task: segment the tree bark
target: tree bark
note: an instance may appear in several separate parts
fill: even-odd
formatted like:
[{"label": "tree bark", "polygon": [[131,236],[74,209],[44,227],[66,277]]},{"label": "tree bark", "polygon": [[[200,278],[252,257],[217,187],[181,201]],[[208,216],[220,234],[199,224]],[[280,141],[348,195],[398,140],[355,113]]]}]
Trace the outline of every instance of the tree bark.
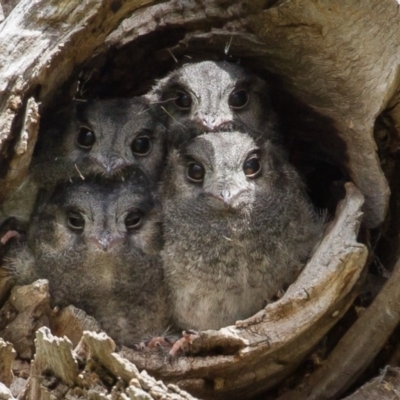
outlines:
[{"label": "tree bark", "polygon": [[400,368],[392,368],[388,366],[382,370],[380,376],[377,377],[368,382],[359,389],[354,393],[346,397],[342,400],[388,400],[395,399],[399,397],[400,389]]}]

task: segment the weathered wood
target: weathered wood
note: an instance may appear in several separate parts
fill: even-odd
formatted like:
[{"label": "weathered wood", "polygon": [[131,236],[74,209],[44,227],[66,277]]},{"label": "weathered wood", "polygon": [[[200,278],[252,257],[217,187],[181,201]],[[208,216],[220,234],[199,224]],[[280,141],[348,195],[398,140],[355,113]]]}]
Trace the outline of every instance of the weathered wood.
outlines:
[{"label": "weathered wood", "polygon": [[0,338],[0,382],[8,386],[10,386],[13,380],[12,365],[16,355],[15,351],[11,344],[6,342]]},{"label": "weathered wood", "polygon": [[117,377],[121,377],[124,381],[128,382],[132,379],[139,379],[139,372],[135,365],[122,358],[118,354],[114,353],[116,346],[112,339],[108,337],[105,333],[101,333],[97,334],[92,332],[86,331],[82,338],[82,343],[78,346],[86,348],[89,354],[87,356],[99,361],[112,373]]},{"label": "weathered wood", "polygon": [[4,384],[0,382],[0,399],[3,400],[16,400],[16,399],[12,394],[12,393]]},{"label": "weathered wood", "polygon": [[71,305],[61,310],[50,308],[50,298],[48,280],[39,280],[30,285],[20,286],[14,287],[8,300],[0,311],[0,336],[13,343],[18,353],[19,357],[31,359],[34,351],[34,347],[33,343],[36,330],[44,325],[50,327],[53,333],[58,336],[67,336],[75,347],[81,339],[84,330],[91,330],[98,333],[101,329],[99,323],[85,312]]},{"label": "weathered wood", "polygon": [[[366,221],[372,226],[377,226],[383,219],[388,205],[389,189],[380,167],[373,138],[373,129],[376,117],[386,106],[400,84],[398,74],[400,59],[398,49],[400,45],[400,20],[398,16],[398,2],[373,0],[367,8],[361,7],[359,1],[347,1],[339,7],[333,6],[331,2],[312,1],[306,5],[300,0],[288,2],[283,2],[260,17],[254,16],[249,18],[249,25],[258,38],[268,45],[261,57],[269,58],[274,71],[285,77],[285,84],[289,85],[293,92],[314,109],[329,117],[333,120],[340,137],[346,141],[349,167],[352,177],[367,199],[365,205]],[[339,161],[343,154],[331,154]],[[356,36],[354,32],[363,32]],[[326,142],[324,147],[331,145]]]},{"label": "weathered wood", "polygon": [[359,389],[354,393],[342,399],[344,400],[390,400],[399,398],[400,394],[400,369],[387,366],[381,372],[380,376],[374,378],[370,381],[365,384]]},{"label": "weathered wood", "polygon": [[78,377],[78,365],[76,360],[72,353],[72,344],[68,339],[54,337],[50,332],[48,328],[44,327],[36,331],[36,338],[35,342],[36,348],[36,353],[34,359],[31,363],[31,372],[24,398],[29,399],[35,399],[50,398],[50,391],[42,384],[45,376],[53,376],[60,379],[64,383],[73,387]]},{"label": "weathered wood", "polygon": [[49,373],[61,379],[67,385],[72,386],[76,383],[78,372],[78,364],[72,353],[72,344],[70,340],[66,338],[59,338],[51,335],[49,328],[43,327],[37,331],[35,343],[36,351],[34,359],[34,366],[36,373],[42,374],[45,373]]},{"label": "weathered wood", "polygon": [[[0,10],[1,8],[3,12],[4,18],[8,16],[15,7],[19,1],[20,0],[0,0]],[[2,22],[1,19],[0,22]]]},{"label": "weathered wood", "polygon": [[[31,367],[31,372],[26,391],[23,398],[28,400],[37,399],[65,398],[76,399],[82,398],[97,399],[108,399],[111,391],[121,393],[119,398],[128,399],[143,399],[148,400],[159,399],[182,400],[196,400],[192,396],[174,386],[169,387],[151,377],[144,371],[140,373],[135,366],[114,352],[115,344],[105,333],[85,332],[81,342],[74,354],[71,342],[66,338],[60,338],[53,336],[48,328],[44,327],[38,330],[35,343],[37,351]],[[107,377],[97,366],[105,367],[111,375]],[[81,363],[86,363],[86,368],[78,368],[77,356]],[[115,378],[121,378],[125,383],[121,386]],[[110,378],[117,382],[110,385]],[[110,391],[109,386],[114,386]],[[61,383],[54,379],[60,379]],[[103,384],[102,380],[107,380]]]},{"label": "weathered wood", "polygon": [[67,336],[72,343],[74,347],[78,344],[85,330],[89,330],[95,332],[99,332],[101,328],[98,322],[92,317],[82,310],[81,310],[71,305],[67,307],[53,314],[53,315],[50,319],[50,327],[53,334],[60,337]]},{"label": "weathered wood", "polygon": [[400,321],[400,293],[398,289],[400,285],[400,258],[391,276],[369,308],[365,310],[358,319],[346,333],[320,369],[315,372],[301,387],[281,397],[280,400],[295,400],[300,397],[309,400],[318,400],[336,398],[346,390],[368,366],[378,353],[390,336]]},{"label": "weathered wood", "polygon": [[50,299],[48,291],[48,280],[39,280],[33,284],[25,286],[16,286],[12,291],[8,301],[1,310],[1,325],[0,337],[12,343],[19,356],[26,359],[32,359],[34,352],[34,343],[35,331],[44,325],[48,326],[49,322],[48,318],[51,314],[50,303]]},{"label": "weathered wood", "polygon": [[18,188],[27,174],[34,148],[37,140],[39,128],[39,122],[40,118],[39,114],[38,105],[33,98],[29,98],[25,106],[22,126],[18,135],[18,139],[16,144],[14,147],[14,155],[9,164],[8,172],[0,181],[0,186],[3,187],[4,193],[11,193],[18,189]]}]

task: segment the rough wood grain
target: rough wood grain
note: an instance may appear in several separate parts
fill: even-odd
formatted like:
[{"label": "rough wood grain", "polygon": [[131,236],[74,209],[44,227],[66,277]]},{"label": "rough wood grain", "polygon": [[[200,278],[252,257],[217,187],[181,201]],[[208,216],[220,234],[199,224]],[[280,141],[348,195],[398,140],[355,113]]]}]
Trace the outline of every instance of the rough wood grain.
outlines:
[{"label": "rough wood grain", "polygon": [[61,380],[65,384],[73,386],[77,380],[78,372],[78,365],[76,360],[72,353],[72,344],[67,338],[58,338],[53,336],[48,328],[44,327],[36,331],[36,341],[35,339],[36,353],[34,359],[31,363],[31,373],[24,396],[27,399],[42,399],[50,398],[50,390],[43,385],[45,377],[52,376]]},{"label": "rough wood grain", "polygon": [[98,322],[92,317],[82,310],[81,310],[71,305],[51,315],[53,316],[50,319],[50,327],[53,334],[60,337],[67,336],[72,343],[74,347],[78,344],[85,330],[89,330],[95,332],[99,332],[101,328]]},{"label": "rough wood grain", "polygon": [[12,365],[16,355],[15,351],[11,344],[6,342],[0,338],[0,381],[4,384],[9,387],[13,380]]},{"label": "rough wood grain", "polygon": [[[95,399],[109,399],[111,392],[123,399],[138,399],[151,400],[155,399],[182,400],[196,400],[191,395],[174,386],[167,386],[151,377],[143,370],[140,374],[135,366],[114,352],[115,344],[105,333],[85,332],[81,342],[74,353],[72,343],[66,338],[60,338],[53,336],[48,328],[42,327],[37,332],[35,344],[37,350],[31,368],[31,374],[23,398],[28,400],[59,398],[78,399],[82,398]],[[119,383],[120,377],[125,383]]]},{"label": "rough wood grain", "polygon": [[[315,109],[333,119],[339,134],[346,142],[351,176],[366,197],[365,209],[367,221],[371,226],[375,226],[383,220],[388,205],[389,191],[386,181],[380,169],[373,137],[373,129],[376,116],[384,109],[399,85],[400,39],[400,18],[398,18],[398,2],[373,0],[367,8],[361,7],[358,1],[347,1],[338,7],[329,2],[312,1],[305,7],[302,1],[297,0],[284,3],[258,18],[250,18],[249,24],[260,39],[269,45],[264,57],[272,58],[273,68],[285,77],[286,83],[293,88],[294,93]],[[364,32],[355,36],[354,32]]]},{"label": "rough wood grain", "polygon": [[34,359],[34,366],[36,373],[49,373],[61,379],[67,385],[72,386],[76,383],[78,372],[78,364],[72,353],[72,344],[68,338],[59,338],[52,335],[49,328],[43,327],[36,332],[36,338],[35,342],[36,352]]},{"label": "rough wood grain", "polygon": [[369,365],[389,338],[400,321],[400,293],[398,289],[400,284],[400,261],[399,259],[392,274],[369,308],[365,310],[362,314],[341,339],[322,367],[309,377],[306,382],[297,389],[283,396],[278,400],[295,400],[300,397],[309,400],[319,400],[337,398],[350,386]]},{"label": "rough wood grain", "polygon": [[12,343],[19,356],[26,359],[31,359],[35,351],[34,346],[34,339],[36,330],[44,325],[48,327],[49,321],[49,315],[51,315],[50,303],[50,299],[48,291],[48,280],[37,280],[33,285],[19,286],[14,287],[8,301],[1,310],[0,327],[0,335],[3,339]]},{"label": "rough wood grain", "polygon": [[117,354],[115,352],[116,346],[112,339],[108,337],[105,333],[99,333],[97,334],[89,331],[85,331],[79,346],[87,349],[88,353],[86,357],[90,357],[96,360],[101,360],[101,363],[112,373],[117,377],[121,377],[124,381],[128,382],[132,379],[139,379],[139,372],[135,365],[125,360]]},{"label": "rough wood grain", "polygon": [[12,393],[7,387],[7,386],[0,382],[0,399],[3,400],[16,400],[16,399],[12,394]]},{"label": "rough wood grain", "polygon": [[[26,107],[23,117],[23,122],[18,137],[17,142],[14,147],[14,155],[10,162],[7,174],[0,181],[0,187],[4,188],[0,191],[5,194],[16,190],[22,182],[26,175],[31,161],[31,159],[38,135],[40,117],[38,104],[32,97],[27,100]],[[4,200],[4,198],[0,198],[0,202]]]},{"label": "rough wood grain", "polygon": [[[15,7],[19,1],[20,0],[1,0],[0,3],[0,8],[2,8],[3,12],[4,18],[8,16]],[[1,19],[0,22],[2,22]]]},{"label": "rough wood grain", "polygon": [[359,389],[354,393],[346,397],[342,400],[387,400],[398,399],[400,396],[400,369],[392,367],[386,366],[381,372],[380,376],[374,378],[370,381],[365,384]]}]

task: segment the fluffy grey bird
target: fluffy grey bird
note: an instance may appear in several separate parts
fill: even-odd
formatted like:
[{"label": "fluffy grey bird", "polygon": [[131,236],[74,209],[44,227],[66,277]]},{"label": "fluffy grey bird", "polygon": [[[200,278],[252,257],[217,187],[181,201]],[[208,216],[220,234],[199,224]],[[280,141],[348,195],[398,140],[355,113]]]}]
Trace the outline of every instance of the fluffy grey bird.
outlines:
[{"label": "fluffy grey bird", "polygon": [[82,102],[63,110],[44,121],[31,165],[28,177],[16,191],[12,193],[0,209],[0,219],[15,217],[22,221],[28,221],[31,213],[38,189],[51,191],[57,183],[75,178],[85,179],[89,175],[96,174],[109,177],[122,176],[127,168],[137,167],[154,183],[158,180],[165,157],[165,129],[156,107],[151,106],[144,97],[127,99],[111,99]]},{"label": "fluffy grey bird", "polygon": [[239,65],[226,62],[203,61],[198,63],[186,64],[159,81],[147,96],[151,102],[159,104],[169,118],[170,133],[173,140],[180,141],[182,136],[195,132],[243,130],[250,132],[262,132],[264,136],[271,138],[275,136],[274,128],[275,122],[275,116],[271,107],[270,92],[267,83],[248,71]]},{"label": "fluffy grey bird", "polygon": [[72,178],[98,174],[109,177],[119,175],[124,168],[131,166],[138,166],[153,182],[158,179],[165,152],[164,145],[165,133],[157,109],[149,104],[142,96],[128,99],[117,99],[95,100],[84,102],[78,102],[72,107],[51,118],[43,127],[32,164],[31,169],[36,181],[40,181],[41,185],[45,182],[52,184]]},{"label": "fluffy grey bird", "polygon": [[150,189],[133,180],[124,183],[80,182],[58,186],[49,201],[40,200],[27,234],[26,242],[15,244],[11,249],[3,268],[13,272],[18,284],[30,283],[39,278],[45,278],[49,280],[53,304],[62,307],[72,304],[95,317],[105,330],[117,343],[130,346],[149,335],[159,335],[168,327],[169,311],[160,255],[161,244],[161,225]]},{"label": "fluffy grey bird", "polygon": [[173,316],[177,325],[185,329],[217,329],[253,315],[277,294],[280,289],[284,289],[295,280],[319,238],[322,231],[322,225],[307,196],[302,180],[277,146],[268,141],[259,144],[247,134],[235,132],[219,132],[200,135],[179,150],[171,150],[161,189],[161,195],[165,245],[162,253],[166,280],[169,286]]}]

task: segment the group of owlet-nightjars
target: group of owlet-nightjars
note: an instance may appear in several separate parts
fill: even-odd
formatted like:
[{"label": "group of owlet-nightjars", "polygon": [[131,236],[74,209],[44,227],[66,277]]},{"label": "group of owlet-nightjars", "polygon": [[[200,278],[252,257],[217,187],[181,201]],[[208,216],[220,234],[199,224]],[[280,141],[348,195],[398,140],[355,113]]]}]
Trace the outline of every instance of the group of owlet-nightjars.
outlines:
[{"label": "group of owlet-nightjars", "polygon": [[160,335],[169,326],[179,329],[217,329],[247,318],[257,312],[281,290],[294,281],[321,235],[322,224],[309,199],[302,179],[288,161],[281,147],[266,83],[236,63],[204,61],[185,65],[158,81],[148,95],[133,98],[80,102],[54,116],[52,123],[43,128],[26,181],[3,205],[3,214],[29,222],[25,239],[14,242],[2,265],[18,284],[30,283],[39,278],[48,278],[53,304],[62,307],[71,304],[83,309],[98,320],[106,332],[119,343],[129,346],[150,336]]}]

